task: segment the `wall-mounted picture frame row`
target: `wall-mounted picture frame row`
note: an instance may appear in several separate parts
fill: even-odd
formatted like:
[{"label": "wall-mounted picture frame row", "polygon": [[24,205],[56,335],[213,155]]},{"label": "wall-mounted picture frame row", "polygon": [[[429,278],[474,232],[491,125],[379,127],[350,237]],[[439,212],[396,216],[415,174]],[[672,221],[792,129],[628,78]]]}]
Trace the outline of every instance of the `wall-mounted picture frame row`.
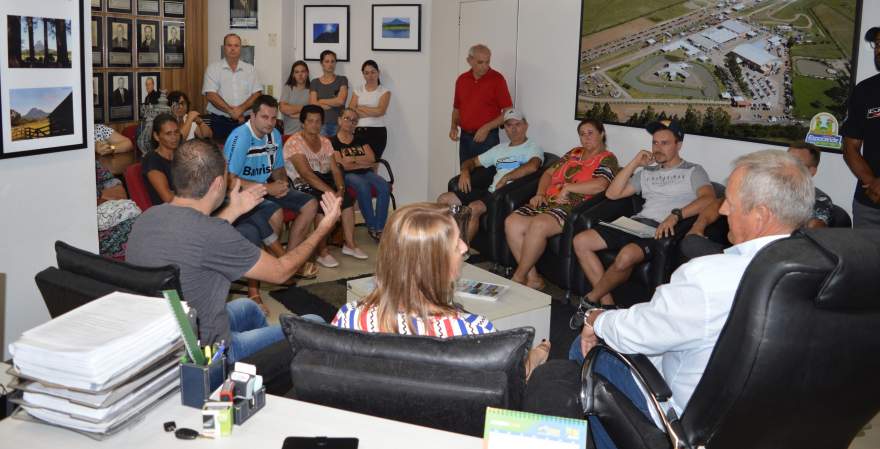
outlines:
[{"label": "wall-mounted picture frame row", "polygon": [[185,64],[185,23],[177,21],[164,21],[144,19],[134,19],[110,16],[106,17],[93,16],[91,20],[92,50],[92,66],[113,68],[132,67],[159,68],[183,68]]},{"label": "wall-mounted picture frame row", "polygon": [[160,16],[160,5],[162,14],[166,17],[179,18],[185,18],[185,0],[91,0],[91,11],[105,11],[113,13],[125,13],[129,14],[136,13],[137,15],[156,16]]},{"label": "wall-mounted picture frame row", "polygon": [[161,72],[95,72],[92,77],[94,117],[94,123],[106,123],[129,122],[136,120],[141,106],[148,103],[155,104],[159,97],[159,90],[162,86]]}]

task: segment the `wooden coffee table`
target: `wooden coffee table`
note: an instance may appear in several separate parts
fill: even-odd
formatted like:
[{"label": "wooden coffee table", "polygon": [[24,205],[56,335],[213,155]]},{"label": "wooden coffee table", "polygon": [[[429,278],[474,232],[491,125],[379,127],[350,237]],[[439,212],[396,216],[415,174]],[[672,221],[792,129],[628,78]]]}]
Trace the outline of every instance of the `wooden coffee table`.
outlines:
[{"label": "wooden coffee table", "polygon": [[[533,342],[533,346],[540,343],[542,339],[549,339],[550,327],[550,309],[551,299],[549,295],[517,283],[488,271],[469,264],[463,264],[461,278],[483,281],[509,286],[508,290],[495,302],[463,297],[456,295],[454,300],[460,304],[469,312],[481,315],[490,320],[499,330],[503,330],[526,326],[532,326],[535,330],[535,338]],[[372,290],[374,283],[374,277],[368,277],[347,282],[347,302],[351,303],[359,301]]]}]

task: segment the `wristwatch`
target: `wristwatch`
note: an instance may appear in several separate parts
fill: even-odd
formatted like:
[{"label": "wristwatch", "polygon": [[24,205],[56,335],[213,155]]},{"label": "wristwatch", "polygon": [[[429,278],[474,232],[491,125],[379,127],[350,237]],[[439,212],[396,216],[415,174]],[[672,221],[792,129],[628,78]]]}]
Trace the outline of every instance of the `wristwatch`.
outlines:
[{"label": "wristwatch", "polygon": [[676,216],[677,217],[679,221],[682,221],[684,219],[683,215],[682,210],[678,208],[675,208],[671,210],[671,214]]}]

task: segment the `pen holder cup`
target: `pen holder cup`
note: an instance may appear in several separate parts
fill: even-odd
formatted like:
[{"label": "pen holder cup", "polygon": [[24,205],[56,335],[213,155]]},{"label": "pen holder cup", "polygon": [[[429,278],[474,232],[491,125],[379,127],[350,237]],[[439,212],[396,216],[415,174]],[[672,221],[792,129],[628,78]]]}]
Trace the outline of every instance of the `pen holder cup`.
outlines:
[{"label": "pen holder cup", "polygon": [[226,357],[221,357],[220,359],[206,366],[203,366],[191,363],[180,364],[180,375],[181,401],[183,405],[196,408],[201,409],[213,391],[220,387],[226,378]]}]

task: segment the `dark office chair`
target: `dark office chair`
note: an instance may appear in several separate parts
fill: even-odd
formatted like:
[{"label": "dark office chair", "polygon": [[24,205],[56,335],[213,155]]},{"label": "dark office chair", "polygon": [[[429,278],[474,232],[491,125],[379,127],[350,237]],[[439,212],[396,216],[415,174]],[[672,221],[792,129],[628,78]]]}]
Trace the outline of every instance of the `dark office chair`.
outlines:
[{"label": "dark office chair", "polygon": [[[545,169],[557,161],[559,157],[552,153],[544,153],[544,160],[541,169],[495,190],[492,194],[492,200],[486,205],[487,211],[481,216],[479,229],[471,244],[484,258],[501,266],[508,267],[515,265],[504,235],[504,220],[514,210],[527,202],[534,194],[539,180]],[[471,171],[471,185],[476,188],[485,188],[489,186],[496,172],[494,167],[479,167]],[[458,191],[458,175],[448,181],[448,191]],[[531,195],[523,200],[521,195],[510,197],[509,193],[514,190],[525,191],[532,191]]]},{"label": "dark office chair", "polygon": [[[620,355],[606,348],[594,348],[584,365],[581,403],[586,414],[596,414],[620,448],[669,448],[677,440],[682,448],[751,448],[846,449],[861,428],[880,411],[880,393],[875,375],[880,369],[880,339],[875,337],[880,323],[880,282],[876,273],[880,262],[880,230],[821,229],[796,232],[792,237],[772,243],[759,252],[743,275],[730,313],[702,377],[681,417],[669,417],[665,434],[623,398],[617,389],[591,370],[593,358],[598,351],[608,351],[637,368],[635,377],[658,403],[672,395],[662,378],[645,356]],[[648,407],[661,408],[651,400]]]},{"label": "dark office chair", "polygon": [[519,410],[525,386],[524,359],[533,340],[534,329],[528,327],[475,336],[442,338],[359,332],[308,321],[290,314],[281,315],[280,321],[294,355],[290,365],[293,387],[289,396],[297,399],[342,409],[475,436],[482,436],[486,406]]},{"label": "dark office chair", "polygon": [[52,318],[60,315],[100,297],[115,291],[120,291],[162,298],[161,291],[168,289],[180,290],[178,267],[170,265],[156,268],[148,268],[114,260],[79,249],[60,241],[56,241],[55,248],[58,268],[50,267],[38,273],[34,278]]}]

